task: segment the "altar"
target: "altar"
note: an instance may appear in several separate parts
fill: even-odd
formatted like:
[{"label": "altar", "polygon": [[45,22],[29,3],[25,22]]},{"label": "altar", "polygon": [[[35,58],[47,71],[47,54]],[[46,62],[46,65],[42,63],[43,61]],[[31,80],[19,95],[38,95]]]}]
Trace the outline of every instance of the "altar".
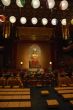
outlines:
[{"label": "altar", "polygon": [[44,73],[44,69],[42,68],[29,68],[29,73],[32,74],[43,74]]}]

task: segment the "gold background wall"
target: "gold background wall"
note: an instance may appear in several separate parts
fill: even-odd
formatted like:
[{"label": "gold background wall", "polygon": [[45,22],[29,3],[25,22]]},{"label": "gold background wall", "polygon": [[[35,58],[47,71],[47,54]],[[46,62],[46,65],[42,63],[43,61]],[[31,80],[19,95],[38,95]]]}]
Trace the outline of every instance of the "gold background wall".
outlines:
[{"label": "gold background wall", "polygon": [[[24,70],[24,68],[28,69],[29,67],[30,53],[29,51],[31,46],[35,44],[35,45],[39,46],[40,50],[41,50],[40,63],[41,67],[44,68],[48,68],[49,64],[49,63],[51,60],[50,46],[48,42],[44,42],[46,43],[42,42],[35,43],[25,42],[19,42],[17,45],[17,55],[16,59],[17,57],[16,62],[16,67],[19,68],[23,68]],[[23,65],[20,64],[21,60],[23,63]]]}]

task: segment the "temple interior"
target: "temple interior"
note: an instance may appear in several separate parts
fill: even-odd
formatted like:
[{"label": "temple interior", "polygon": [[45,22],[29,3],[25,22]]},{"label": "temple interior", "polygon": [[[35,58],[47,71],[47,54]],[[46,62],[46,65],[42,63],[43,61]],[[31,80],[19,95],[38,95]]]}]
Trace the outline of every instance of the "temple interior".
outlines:
[{"label": "temple interior", "polygon": [[71,0],[0,0],[0,110],[38,110],[36,109],[45,110],[73,110],[73,1]]}]

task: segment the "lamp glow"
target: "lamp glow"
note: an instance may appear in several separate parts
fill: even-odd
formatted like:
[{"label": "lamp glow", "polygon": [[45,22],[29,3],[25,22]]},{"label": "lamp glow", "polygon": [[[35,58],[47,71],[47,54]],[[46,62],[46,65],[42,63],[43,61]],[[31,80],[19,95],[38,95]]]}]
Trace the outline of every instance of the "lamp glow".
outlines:
[{"label": "lamp glow", "polygon": [[24,17],[21,17],[20,20],[21,24],[25,24],[27,21],[28,20]]},{"label": "lamp glow", "polygon": [[16,21],[16,17],[14,16],[10,16],[9,20],[11,23],[15,23]]},{"label": "lamp glow", "polygon": [[52,65],[52,62],[50,60],[49,64]]},{"label": "lamp glow", "polygon": [[55,1],[53,0],[47,0],[48,6],[49,10],[50,9],[54,8],[55,4]]},{"label": "lamp glow", "polygon": [[9,6],[11,4],[11,0],[1,0],[3,5],[5,6]]},{"label": "lamp glow", "polygon": [[21,61],[20,64],[23,65],[23,61]]},{"label": "lamp glow", "polygon": [[47,25],[48,21],[47,18],[43,18],[42,20],[42,24],[45,25]]},{"label": "lamp glow", "polygon": [[68,1],[66,0],[62,0],[60,3],[61,10],[66,10],[68,7]]},{"label": "lamp glow", "polygon": [[35,24],[33,25],[37,24],[38,21],[36,17],[33,17],[31,20],[32,24]]},{"label": "lamp glow", "polygon": [[32,0],[31,4],[34,9],[35,7],[35,9],[40,7],[40,1],[38,0]]}]

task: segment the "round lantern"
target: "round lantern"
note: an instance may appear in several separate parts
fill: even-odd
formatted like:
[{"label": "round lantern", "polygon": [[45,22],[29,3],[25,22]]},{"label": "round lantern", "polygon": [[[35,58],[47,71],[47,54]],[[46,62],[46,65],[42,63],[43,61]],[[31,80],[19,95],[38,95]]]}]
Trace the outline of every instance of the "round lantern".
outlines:
[{"label": "round lantern", "polygon": [[65,26],[67,24],[67,20],[66,19],[62,19],[61,24]]},{"label": "round lantern", "polygon": [[16,0],[16,3],[18,7],[24,7],[25,1],[26,0]]},{"label": "round lantern", "polygon": [[14,16],[10,16],[9,20],[11,23],[15,23],[16,21],[16,17]]},{"label": "round lantern", "polygon": [[21,24],[25,24],[27,21],[28,20],[24,17],[21,17],[20,20]]},{"label": "round lantern", "polygon": [[52,26],[53,25],[57,25],[58,22],[56,18],[53,18],[51,21]]},{"label": "round lantern", "polygon": [[48,6],[49,10],[50,9],[54,8],[55,4],[55,1],[53,0],[47,0]]},{"label": "round lantern", "polygon": [[68,1],[67,0],[63,0],[60,2],[60,6],[61,10],[66,10],[68,7]]},{"label": "round lantern", "polygon": [[47,25],[48,21],[47,18],[43,18],[42,20],[42,24],[45,25]]},{"label": "round lantern", "polygon": [[38,0],[32,0],[31,4],[34,9],[35,7],[35,9],[40,7],[40,1]]},{"label": "round lantern", "polygon": [[11,2],[11,0],[1,0],[3,5],[5,6],[9,6]]},{"label": "round lantern", "polygon": [[36,17],[33,17],[31,20],[32,24],[35,24],[33,25],[37,24],[38,21]]}]

